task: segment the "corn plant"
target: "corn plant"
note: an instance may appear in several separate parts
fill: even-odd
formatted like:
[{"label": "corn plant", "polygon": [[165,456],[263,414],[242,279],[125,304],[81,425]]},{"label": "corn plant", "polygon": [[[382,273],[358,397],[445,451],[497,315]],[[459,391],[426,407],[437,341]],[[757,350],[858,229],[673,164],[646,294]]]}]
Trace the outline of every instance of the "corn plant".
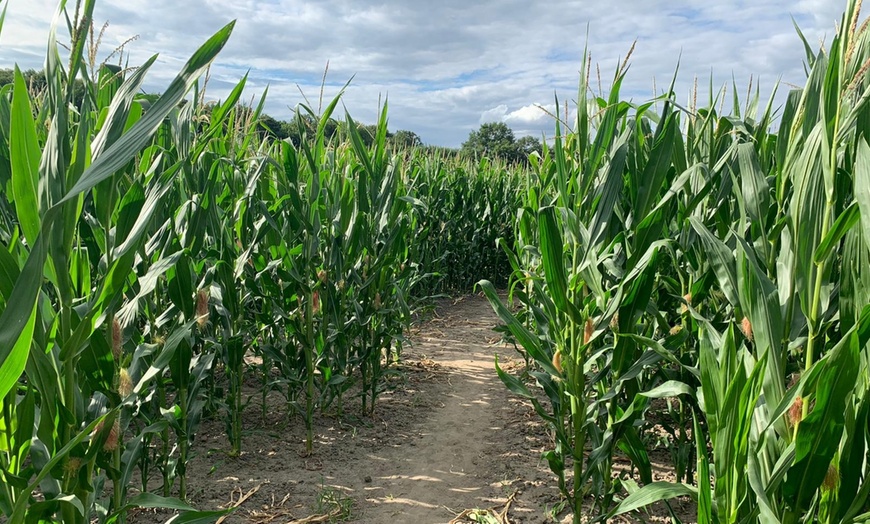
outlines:
[{"label": "corn plant", "polygon": [[[867,519],[866,465],[866,294],[860,282],[866,251],[862,210],[866,164],[866,24],[858,25],[858,4],[850,1],[831,48],[807,55],[808,86],[790,93],[775,135],[768,130],[774,119],[773,102],[759,109],[757,89],[743,107],[735,94],[731,117],[719,117],[712,93],[708,108],[677,110],[670,93],[656,102],[664,108],[655,118],[646,116],[653,104],[633,106],[617,99],[622,76],[618,73],[608,96],[587,98],[587,72],[581,80],[581,97],[575,129],[563,138],[558,123],[555,143],[536,164],[535,183],[517,217],[516,248],[503,241],[513,266],[512,296],[522,304],[516,315],[503,305],[488,282],[482,285],[507,328],[535,363],[531,374],[551,402],[547,410],[519,379],[498,372],[510,389],[532,400],[538,412],[554,427],[554,449],[545,455],[579,523],[583,497],[591,494],[598,503],[593,515],[612,515],[634,510],[652,502],[686,494],[698,500],[699,522],[852,522]],[[649,408],[648,398],[679,398],[678,478],[691,481],[689,456],[696,455],[698,485],[652,482],[642,436],[635,428]],[[618,446],[633,461],[644,487],[623,481],[630,495],[619,502],[618,484],[610,483],[609,458]],[[564,472],[573,462],[573,486]]]},{"label": "corn plant", "polygon": [[[136,97],[154,57],[129,76],[103,66],[95,79],[83,65],[84,37],[94,11],[93,0],[77,6],[78,17],[66,17],[64,2],[59,6],[49,40],[46,68],[47,90],[39,95],[30,94],[19,71],[13,87],[3,97],[4,164],[12,191],[4,194],[4,207],[15,212],[4,225],[3,304],[18,304],[0,315],[0,370],[0,395],[3,399],[4,427],[2,511],[14,522],[59,517],[65,522],[87,522],[97,512],[110,521],[118,520],[131,505],[182,505],[171,500],[125,496],[134,458],[124,446],[133,406],[137,401],[123,346],[123,332],[116,318],[119,303],[159,208],[159,199],[167,191],[177,171],[136,156],[148,146],[168,115],[174,110],[229,37],[233,25],[225,27],[197,51],[159,100],[145,112]],[[66,68],[57,53],[56,26],[64,18],[69,21],[71,52]],[[82,79],[87,91],[79,106],[72,103],[76,78]],[[102,501],[102,486],[107,479],[113,486],[110,500]],[[37,487],[42,497],[33,498]]]},{"label": "corn plant", "polygon": [[[715,490],[701,477],[699,522],[741,522],[752,519],[775,522],[855,522],[867,519],[867,341],[868,301],[859,283],[859,261],[866,258],[863,177],[868,168],[867,137],[861,123],[867,120],[866,31],[858,29],[860,3],[849,2],[838,33],[829,49],[814,54],[807,45],[808,85],[789,94],[776,139],[739,144],[731,161],[734,177],[728,227],[708,227],[704,216],[691,217],[691,226],[709,257],[707,263],[734,312],[724,336],[699,313],[703,405],[714,453],[712,469],[700,455],[699,464],[715,474]],[[740,134],[764,136],[750,120]]]},{"label": "corn plant", "polygon": [[[642,367],[658,363],[668,351],[643,353],[643,341],[655,331],[655,324],[643,320],[651,298],[658,285],[656,276],[663,252],[673,248],[662,234],[676,189],[686,179],[673,169],[671,157],[679,120],[672,105],[666,102],[651,140],[646,133],[645,107],[638,108],[633,119],[628,116],[630,106],[617,100],[624,72],[618,72],[608,101],[600,100],[602,111],[593,140],[587,113],[580,107],[577,131],[563,138],[558,122],[555,143],[537,166],[537,187],[529,190],[525,205],[518,214],[516,249],[502,242],[514,267],[515,297],[521,300],[526,322],[521,322],[500,300],[490,282],[482,281],[483,289],[510,332],[540,369],[530,373],[547,395],[551,408],[547,411],[521,382],[498,369],[500,377],[510,389],[532,400],[539,414],[549,422],[555,434],[554,449],[544,454],[577,521],[581,522],[585,497],[592,494],[599,514],[606,511],[615,492],[611,474],[612,454],[618,447],[628,454],[646,482],[650,482],[650,462],[633,425],[644,412],[649,397],[662,394],[661,390],[640,397]],[[565,472],[572,469],[570,483]]]},{"label": "corn plant", "polygon": [[394,344],[399,342],[410,316],[406,297],[409,290],[401,287],[403,282],[402,273],[406,265],[404,244],[410,240],[410,225],[407,215],[407,205],[400,197],[400,165],[397,158],[390,159],[386,153],[387,105],[384,104],[372,152],[366,151],[352,118],[347,114],[348,129],[358,165],[359,175],[357,179],[355,199],[357,221],[354,225],[353,238],[361,264],[353,271],[352,281],[356,284],[357,294],[354,306],[354,314],[360,329],[354,341],[361,374],[363,392],[361,396],[363,412],[373,412],[386,366],[392,362]]}]

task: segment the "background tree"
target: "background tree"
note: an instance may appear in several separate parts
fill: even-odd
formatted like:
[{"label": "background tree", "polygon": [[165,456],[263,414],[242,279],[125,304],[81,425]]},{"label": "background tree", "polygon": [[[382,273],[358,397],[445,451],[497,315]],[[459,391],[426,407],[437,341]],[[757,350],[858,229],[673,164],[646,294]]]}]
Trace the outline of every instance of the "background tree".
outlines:
[{"label": "background tree", "polygon": [[542,144],[540,140],[533,136],[525,136],[518,139],[516,143],[517,150],[523,160],[527,159],[528,155],[536,152],[540,154],[542,153]]},{"label": "background tree", "polygon": [[268,114],[264,114],[260,116],[259,122],[260,126],[258,129],[262,137],[268,135],[275,139],[282,140],[287,138],[290,136],[284,122],[278,120]]},{"label": "background tree", "polygon": [[490,158],[497,157],[510,162],[525,162],[529,153],[541,150],[541,144],[539,140],[533,137],[524,137],[518,140],[516,139],[512,129],[503,122],[483,123],[478,130],[470,133],[467,141],[463,143],[461,150],[464,155],[476,158],[486,157]]},{"label": "background tree", "polygon": [[478,130],[470,133],[467,141],[462,144],[462,153],[476,158],[485,157],[491,157],[496,156],[505,159],[513,160],[516,152],[515,143],[515,137],[513,131],[503,122],[483,123]]},{"label": "background tree", "polygon": [[397,130],[392,137],[392,142],[395,146],[399,147],[410,148],[422,146],[422,140],[415,132],[407,130]]},{"label": "background tree", "polygon": [[[30,69],[22,71],[22,74],[28,87],[31,92],[38,93],[44,90],[46,86],[46,80],[44,70],[39,70]],[[0,69],[0,86],[12,83],[14,78],[14,69]]]}]

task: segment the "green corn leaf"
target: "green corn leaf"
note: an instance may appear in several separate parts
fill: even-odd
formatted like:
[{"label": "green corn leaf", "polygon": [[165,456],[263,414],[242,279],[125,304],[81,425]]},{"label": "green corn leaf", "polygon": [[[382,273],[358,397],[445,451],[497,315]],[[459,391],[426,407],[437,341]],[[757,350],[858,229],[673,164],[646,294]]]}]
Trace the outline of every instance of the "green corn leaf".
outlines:
[{"label": "green corn leaf", "polygon": [[679,132],[678,125],[678,120],[675,112],[669,112],[664,115],[664,120],[656,129],[651,152],[647,163],[644,167],[639,179],[637,198],[634,209],[635,220],[641,220],[649,214],[669,173],[673,170],[672,165],[673,150],[676,141],[674,136]]},{"label": "green corn leaf", "polygon": [[816,364],[824,366],[824,370],[818,380],[815,406],[805,419],[800,422],[795,443],[795,462],[789,470],[782,490],[786,500],[794,511],[802,512],[807,510],[815,494],[825,477],[832,460],[839,447],[845,423],[845,406],[854,390],[860,367],[860,350],[857,335],[853,332],[839,343],[824,360]]},{"label": "green corn leaf", "polygon": [[117,416],[117,411],[110,411],[110,412],[92,422],[73,438],[61,449],[54,453],[28,486],[19,494],[20,498],[16,502],[9,522],[24,522],[25,516],[29,506],[30,496],[43,480],[51,473],[53,468],[59,464],[74,448],[81,445],[86,439],[90,438],[94,430],[99,423],[105,419]]},{"label": "green corn leaf", "polygon": [[772,411],[768,411],[769,422],[765,429],[769,429],[776,421],[783,417],[793,404],[797,397],[802,395],[802,392],[808,392],[814,390],[824,366],[814,366],[807,372],[802,374],[799,381],[784,395],[777,406]]},{"label": "green corn leaf", "polygon": [[13,291],[15,283],[20,273],[19,268],[15,259],[6,249],[0,248],[0,296],[4,301],[8,301]]},{"label": "green corn leaf", "polygon": [[15,70],[11,120],[10,155],[12,171],[12,194],[18,219],[25,237],[32,246],[36,241],[40,228],[39,168],[41,152],[36,133],[36,127],[24,78],[17,66]]},{"label": "green corn leaf", "polygon": [[33,503],[27,509],[27,524],[43,522],[42,518],[46,515],[52,514],[58,511],[65,504],[73,507],[76,511],[78,515],[85,515],[85,509],[81,501],[74,495],[65,495],[61,494],[53,498]]},{"label": "green corn leaf", "polygon": [[[780,122],[779,132],[777,137],[776,152],[776,161],[777,165],[785,165],[787,155],[794,122],[798,109],[802,94],[801,90],[794,89],[789,92]],[[783,193],[785,186],[786,174],[786,170],[779,170],[777,177],[777,187],[776,189],[777,201],[783,201]]]},{"label": "green corn leaf", "polygon": [[562,311],[571,315],[575,322],[580,323],[579,313],[568,298],[568,279],[565,267],[564,250],[561,229],[557,220],[555,207],[548,207],[540,210],[538,219],[540,239],[540,247],[545,279],[549,288],[549,293],[556,307]]},{"label": "green corn leaf", "polygon": [[820,243],[814,254],[813,259],[817,265],[829,257],[832,252],[846,234],[858,221],[861,214],[857,202],[853,201],[839,216],[827,234]]},{"label": "green corn leaf", "polygon": [[40,235],[16,281],[13,289],[7,300],[7,304],[15,304],[15,307],[7,307],[0,316],[0,398],[4,398],[18,380],[27,360],[27,356],[30,350],[37,311],[36,310],[37,297],[42,283],[43,268],[48,252],[47,235]]},{"label": "green corn leaf", "polygon": [[[604,115],[596,131],[594,140],[585,161],[582,172],[584,180],[580,190],[585,194],[589,193],[596,179],[596,175],[601,167],[604,157],[617,135],[620,122],[630,108],[619,100],[621,85],[625,75],[620,75],[612,84]],[[620,171],[618,155],[618,150],[611,159],[611,165],[615,160],[617,165],[613,167]],[[624,133],[622,138],[627,142],[633,133]],[[610,173],[608,177],[614,173],[607,166]],[[557,131],[557,135],[562,134]]]},{"label": "green corn leaf", "polygon": [[[865,395],[862,401],[858,406],[851,426],[846,425],[847,437],[846,444],[843,448],[843,453],[840,458],[840,467],[841,481],[837,499],[841,500],[839,515],[843,522],[852,507],[860,508],[867,501],[868,495],[867,479],[861,468],[847,466],[860,463],[867,454],[867,450],[870,438],[866,429],[870,427],[870,395]],[[864,493],[858,491],[863,479]],[[851,505],[842,503],[849,500],[853,501]]]},{"label": "green corn leaf", "polygon": [[749,484],[755,494],[755,505],[757,506],[761,522],[776,522],[780,520],[777,516],[778,510],[774,508],[775,502],[772,503],[769,493],[777,493],[781,480],[776,478],[771,478],[770,473],[774,457],[781,456],[774,447],[774,439],[769,439],[766,443],[762,443],[748,454],[746,472]]},{"label": "green corn leaf", "polygon": [[772,404],[777,404],[784,395],[785,357],[782,349],[783,329],[783,318],[777,289],[757,262],[753,248],[741,238],[737,238],[738,244],[738,279],[740,302],[751,323],[752,340],[756,350],[756,359],[766,358],[767,371],[764,382],[765,400]]},{"label": "green corn leaf", "polygon": [[[650,302],[658,264],[658,249],[653,249],[649,260],[644,266],[638,265],[636,269],[642,269],[636,278],[624,278],[619,287],[627,286],[628,291],[620,300],[621,304],[618,311],[619,319],[619,329],[621,333],[629,334],[634,330],[637,322]],[[613,352],[611,365],[616,373],[621,374],[626,371],[639,356],[631,338],[627,337],[619,337]]]},{"label": "green corn leaf", "polygon": [[[803,137],[809,137],[814,128],[818,123],[824,126],[825,122],[821,117],[821,109],[824,92],[824,82],[828,67],[828,56],[824,50],[819,50],[813,61],[812,69],[806,84],[802,93],[803,119],[802,133]],[[796,140],[793,144],[800,144]]]},{"label": "green corn leaf", "polygon": [[247,72],[231,91],[224,102],[216,105],[213,109],[211,114],[210,127],[216,131],[221,128],[229,114],[231,109],[235,108],[237,103],[241,96],[247,83],[248,75]]},{"label": "green corn leaf", "polygon": [[195,52],[185,65],[181,72],[168,87],[166,91],[145,115],[93,162],[61,202],[65,202],[94,187],[100,182],[111,176],[120,169],[144,147],[163,123],[164,119],[181,101],[199,77],[222,49],[228,40],[234,26],[233,21],[213,36]]},{"label": "green corn leaf", "polygon": [[163,120],[182,99],[198,76],[202,73],[227,41],[233,26],[232,22],[221,30],[197,51],[172,83],[165,94],[152,109],[90,166],[64,198],[49,210],[43,220],[40,233],[10,296],[9,303],[15,303],[17,307],[7,307],[0,317],[0,397],[4,396],[18,379],[30,348],[31,331],[35,315],[35,304],[40,287],[49,245],[49,234],[53,222],[62,208],[63,203],[78,198],[79,194],[93,188],[100,182],[113,175],[116,170],[125,165],[150,140],[152,135],[162,124]]},{"label": "green corn leaf", "polygon": [[716,357],[714,346],[705,330],[701,332],[699,355],[700,381],[702,385],[700,399],[701,407],[705,414],[711,434],[715,433],[720,426],[719,415],[722,411],[721,406],[724,401],[724,390],[719,363]]},{"label": "green corn leaf", "polygon": [[91,144],[92,154],[95,159],[100,157],[107,149],[124,135],[129,120],[134,98],[141,89],[147,74],[157,57],[156,55],[151,57],[131,75],[124,82],[112,98],[108,110],[105,122]]},{"label": "green corn leaf", "polygon": [[145,201],[145,192],[142,184],[137,181],[132,184],[124,195],[118,208],[117,215],[115,242],[118,243],[123,242],[129,234],[141,211]]},{"label": "green corn leaf", "polygon": [[650,398],[658,398],[677,397],[681,395],[687,395],[691,397],[695,396],[695,390],[683,382],[671,380],[664,383],[648,391],[639,393],[639,395]]},{"label": "green corn leaf", "polygon": [[825,210],[824,184],[821,163],[821,146],[824,128],[821,121],[812,131],[796,160],[791,167],[791,178],[795,186],[790,205],[791,227],[792,238],[794,245],[797,289],[805,314],[810,315],[817,267],[813,262],[814,255],[821,241],[821,231]]},{"label": "green corn leaf", "polygon": [[710,482],[710,473],[706,442],[696,414],[693,411],[693,432],[696,445],[698,489],[698,503],[697,518],[698,524],[713,524],[712,488]]},{"label": "green corn leaf", "polygon": [[648,484],[652,482],[652,467],[646,447],[638,434],[637,428],[630,426],[625,426],[624,432],[617,445],[630,459],[633,465],[637,468],[641,481]]},{"label": "green corn leaf", "polygon": [[79,352],[80,356],[77,366],[81,374],[81,379],[92,391],[112,391],[115,368],[114,358],[111,347],[104,332],[97,331],[92,333],[83,349]]},{"label": "green corn leaf", "polygon": [[[237,154],[237,160],[241,162],[248,151],[250,151],[253,138],[257,135],[255,128],[251,127],[247,132]],[[266,100],[268,93],[268,85],[262,93],[258,104],[248,118],[255,122],[259,122]]]},{"label": "green corn leaf", "polygon": [[[694,367],[685,365],[677,358],[673,352],[664,347],[660,342],[650,338],[630,333],[621,333],[619,337],[625,337],[642,346],[644,346],[654,351],[660,357],[673,365],[684,369],[695,376],[700,378],[700,373],[698,369]],[[639,358],[638,362],[642,361]]]},{"label": "green corn leaf", "polygon": [[[164,170],[160,180],[153,183],[147,188],[144,200],[141,204],[137,203],[134,207],[135,213],[131,209],[129,214],[125,216],[125,227],[119,229],[123,232],[129,226],[129,232],[124,236],[119,235],[118,240],[123,239],[121,243],[117,244],[113,253],[113,258],[123,257],[136,247],[139,243],[160,206],[162,200],[171,187],[171,180],[176,174],[182,165],[178,163]],[[155,173],[162,157],[159,154],[145,177]],[[122,203],[122,209],[127,207]]]},{"label": "green corn leaf", "polygon": [[[357,157],[362,164],[369,177],[374,176],[374,168],[368,153],[368,149],[364,143],[360,132],[359,127],[349,114],[346,114],[346,118],[348,133],[351,139],[354,151]],[[368,211],[364,207],[361,211]]]},{"label": "green corn leaf", "polygon": [[769,210],[770,190],[760,166],[756,146],[750,143],[745,143],[738,146],[737,154],[743,197],[748,215],[751,221],[764,228]]},{"label": "green corn leaf", "polygon": [[704,250],[707,254],[711,265],[716,275],[720,288],[730,303],[735,306],[740,304],[737,291],[737,280],[735,258],[733,252],[719,239],[712,234],[702,222],[691,216],[690,224],[699,236]]},{"label": "green corn leaf", "polygon": [[497,374],[499,378],[511,392],[532,402],[534,408],[539,415],[546,420],[555,424],[557,419],[547,412],[540,403],[537,398],[518,378],[503,371],[498,363],[498,358],[496,355],[495,362],[495,366]]},{"label": "green corn leaf", "polygon": [[857,144],[854,175],[854,184],[853,189],[855,201],[860,209],[860,218],[865,241],[865,245],[870,246],[870,146],[866,139],[860,139]]},{"label": "green corn leaf", "polygon": [[222,516],[232,513],[236,508],[214,511],[200,511],[179,499],[168,497],[164,497],[150,493],[141,493],[129,499],[126,505],[117,511],[109,518],[108,522],[116,522],[119,516],[127,513],[132,508],[143,508],[166,509],[180,511],[179,515],[170,520],[174,524],[182,523],[187,524],[201,524],[212,523]]},{"label": "green corn leaf", "polygon": [[511,333],[529,354],[549,373],[553,375],[559,375],[559,373],[552,364],[550,356],[545,352],[539,339],[534,335],[505,307],[492,284],[488,281],[478,281],[478,285],[483,289],[486,296],[494,310],[499,317],[507,326]]},{"label": "green corn leaf", "polygon": [[196,322],[194,319],[175,329],[167,338],[158,356],[137,383],[134,389],[134,393],[138,394],[155,378],[161,373],[173,362],[177,348],[188,337]]},{"label": "green corn leaf", "polygon": [[[126,223],[132,223],[130,232],[122,245],[115,250],[113,263],[108,269],[98,291],[97,298],[91,305],[72,335],[65,343],[60,357],[64,361],[72,355],[78,354],[99,323],[104,319],[105,313],[120,296],[126,287],[128,278],[133,268],[136,252],[131,250],[140,240],[146,226],[155,212],[159,199],[170,186],[166,185],[161,188],[152,186],[144,203],[138,200],[141,196],[141,191],[135,192],[131,200],[125,200],[122,204],[120,216]],[[128,205],[136,208],[129,212]],[[125,216],[125,210],[132,216]],[[174,173],[174,169],[169,172]]]},{"label": "green corn leaf", "polygon": [[857,102],[851,109],[848,114],[842,117],[840,128],[843,135],[853,131],[857,128],[866,128],[866,123],[868,115],[867,112],[868,104],[870,104],[870,86],[867,86],[864,90]]},{"label": "green corn leaf", "polygon": [[196,291],[192,275],[193,271],[193,266],[190,254],[186,251],[178,260],[175,267],[171,269],[167,272],[168,288],[169,297],[176,308],[184,314],[185,320],[193,319],[196,299],[194,295]]},{"label": "green corn leaf", "polygon": [[[8,355],[4,358],[0,367],[0,399],[5,398],[14,385],[18,380],[25,367],[34,332],[37,315],[36,303],[29,310],[22,308],[22,314],[18,317],[25,322],[11,347]],[[4,342],[3,338],[0,334],[0,341]]]},{"label": "green corn leaf", "polygon": [[[824,75],[824,80],[822,86],[822,96],[820,108],[820,115],[826,126],[825,155],[829,159],[831,150],[839,145],[834,143],[835,126],[839,116],[841,92],[840,80],[841,64],[840,55],[843,51],[842,47],[846,42],[840,38],[834,38],[829,49],[826,53],[828,58],[828,63]],[[829,199],[834,199],[834,181],[835,173],[831,171],[831,165],[826,162],[823,166],[825,191]]]},{"label": "green corn leaf", "polygon": [[[555,124],[555,135],[553,147],[553,157],[555,161],[555,177],[557,184],[557,201],[563,207],[570,207],[572,204],[569,200],[570,195],[568,191],[568,181],[570,177],[568,170],[565,149],[561,129],[560,119],[556,119]],[[556,114],[560,110],[557,96],[555,101],[556,109]],[[581,99],[585,101],[585,93]]]},{"label": "green corn leaf", "polygon": [[806,63],[812,68],[816,57],[812,47],[800,28],[796,20],[792,16],[792,21],[794,28],[803,44],[806,57]]},{"label": "green corn leaf", "polygon": [[645,507],[663,500],[669,500],[678,497],[690,497],[696,501],[698,497],[698,490],[694,487],[686,484],[658,481],[644,486],[639,490],[626,497],[616,508],[610,516],[616,516]]}]

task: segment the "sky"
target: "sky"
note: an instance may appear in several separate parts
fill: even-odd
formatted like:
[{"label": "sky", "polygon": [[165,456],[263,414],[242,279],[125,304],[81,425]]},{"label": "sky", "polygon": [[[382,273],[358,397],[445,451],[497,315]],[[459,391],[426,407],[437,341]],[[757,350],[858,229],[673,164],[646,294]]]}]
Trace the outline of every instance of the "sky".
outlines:
[{"label": "sky", "polygon": [[[778,79],[785,84],[804,85],[804,50],[792,23],[794,19],[815,49],[832,38],[847,0],[598,0],[533,2],[514,0],[443,0],[436,2],[413,0],[98,0],[94,18],[97,29],[108,22],[96,60],[103,61],[120,44],[136,36],[125,48],[130,66],[160,53],[146,81],[146,90],[160,92],[200,44],[232,19],[238,20],[232,37],[212,67],[207,96],[220,100],[249,71],[246,98],[258,97],[268,85],[266,112],[278,119],[288,119],[305,94],[316,110],[325,66],[329,64],[323,96],[327,101],[352,79],[341,100],[355,121],[374,123],[382,100],[389,100],[389,130],[412,129],[428,144],[457,147],[484,122],[506,122],[518,136],[552,136],[554,121],[541,107],[553,112],[556,100],[575,106],[585,47],[591,53],[593,85],[597,89],[599,68],[605,93],[618,66],[636,40],[621,93],[624,98],[643,103],[668,86],[679,63],[675,93],[680,101],[688,101],[697,76],[701,101],[707,99],[711,77],[716,91],[734,80],[744,99],[751,74],[766,101]],[[58,0],[0,0],[8,9],[0,40],[0,69],[17,64],[23,69],[42,67],[49,28]],[[64,25],[57,36],[61,42],[70,40]]]}]

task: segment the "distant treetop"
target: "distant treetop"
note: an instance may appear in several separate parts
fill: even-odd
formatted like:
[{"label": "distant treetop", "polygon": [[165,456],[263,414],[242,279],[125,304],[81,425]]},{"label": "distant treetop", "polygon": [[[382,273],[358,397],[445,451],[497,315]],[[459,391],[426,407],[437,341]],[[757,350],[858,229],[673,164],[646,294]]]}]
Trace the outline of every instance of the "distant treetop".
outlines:
[{"label": "distant treetop", "polygon": [[474,158],[486,157],[491,158],[496,157],[509,162],[526,162],[529,154],[542,151],[542,144],[536,137],[526,136],[516,140],[513,130],[506,124],[502,122],[483,123],[478,130],[470,133],[468,139],[462,145],[461,151],[464,155]]}]

